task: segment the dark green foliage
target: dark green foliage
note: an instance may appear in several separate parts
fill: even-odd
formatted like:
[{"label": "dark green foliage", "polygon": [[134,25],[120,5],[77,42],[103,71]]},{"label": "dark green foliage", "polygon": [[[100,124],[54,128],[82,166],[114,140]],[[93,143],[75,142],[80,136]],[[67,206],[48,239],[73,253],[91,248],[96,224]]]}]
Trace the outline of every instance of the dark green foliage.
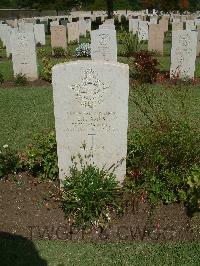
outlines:
[{"label": "dark green foliage", "polygon": [[20,73],[18,74],[14,77],[14,81],[15,85],[26,85],[28,81],[26,76],[24,74]]},{"label": "dark green foliage", "polygon": [[129,26],[129,22],[126,17],[122,15],[121,18],[121,28],[126,31],[128,31]]},{"label": "dark green foliage", "polygon": [[57,58],[64,57],[66,55],[65,50],[64,48],[60,47],[54,47],[53,50],[53,56]]},{"label": "dark green foliage", "polygon": [[4,77],[2,73],[0,71],[0,83],[1,85],[4,81]]},{"label": "dark green foliage", "polygon": [[57,152],[57,148],[55,134],[56,133],[52,132],[51,133],[39,135],[36,136],[34,144],[29,146],[26,151],[26,164],[29,171],[35,176],[42,179],[47,179],[56,180],[58,176]]},{"label": "dark green foliage", "polygon": [[131,33],[126,33],[128,32],[124,31],[120,33],[119,40],[122,45],[123,49],[123,56],[131,57],[132,56],[138,51],[139,47],[138,36]]},{"label": "dark green foliage", "polygon": [[22,168],[22,165],[19,157],[17,153],[16,155],[16,152],[9,148],[8,145],[4,145],[0,150],[0,179],[8,175],[9,174],[14,174]]},{"label": "dark green foliage", "polygon": [[47,57],[43,57],[42,62],[41,77],[43,79],[46,81],[51,82],[52,80],[52,69],[53,65],[52,61],[48,58]]},{"label": "dark green foliage", "polygon": [[81,163],[80,170],[75,161],[70,170],[70,176],[66,178],[63,184],[63,210],[66,217],[71,218],[74,223],[74,225],[79,227],[84,228],[95,226],[105,227],[110,219],[110,208],[117,208],[116,197],[119,192],[118,182],[116,181],[115,176],[111,173],[109,173],[103,169],[101,170],[94,165],[86,164]]}]

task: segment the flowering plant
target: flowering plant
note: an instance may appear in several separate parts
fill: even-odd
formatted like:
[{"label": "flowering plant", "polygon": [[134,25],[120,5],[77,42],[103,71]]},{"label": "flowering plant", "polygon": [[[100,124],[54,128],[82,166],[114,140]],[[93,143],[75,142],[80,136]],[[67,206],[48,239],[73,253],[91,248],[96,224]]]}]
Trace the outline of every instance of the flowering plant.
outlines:
[{"label": "flowering plant", "polygon": [[90,43],[84,43],[80,44],[76,49],[75,52],[75,56],[78,57],[90,57],[91,55],[91,47]]}]

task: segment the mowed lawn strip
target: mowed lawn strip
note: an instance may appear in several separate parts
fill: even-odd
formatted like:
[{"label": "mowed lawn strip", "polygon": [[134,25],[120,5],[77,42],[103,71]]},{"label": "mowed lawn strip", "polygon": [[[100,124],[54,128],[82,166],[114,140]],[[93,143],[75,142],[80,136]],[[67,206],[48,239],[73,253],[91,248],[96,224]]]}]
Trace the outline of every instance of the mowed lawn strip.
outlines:
[{"label": "mowed lawn strip", "polygon": [[28,265],[32,266],[39,265],[58,266],[78,265],[82,266],[95,265],[128,265],[132,266],[137,265],[151,266],[155,265],[164,266],[170,265],[183,266],[195,266],[200,265],[200,242],[176,243],[165,244],[135,243],[130,244],[126,243],[112,244],[111,243],[105,244],[99,244],[79,242],[55,241],[47,241],[43,240],[32,242],[28,240],[21,240],[20,238],[15,240],[11,239],[4,240],[0,238],[0,249],[1,251],[0,256],[1,266],[9,265],[22,266]]}]

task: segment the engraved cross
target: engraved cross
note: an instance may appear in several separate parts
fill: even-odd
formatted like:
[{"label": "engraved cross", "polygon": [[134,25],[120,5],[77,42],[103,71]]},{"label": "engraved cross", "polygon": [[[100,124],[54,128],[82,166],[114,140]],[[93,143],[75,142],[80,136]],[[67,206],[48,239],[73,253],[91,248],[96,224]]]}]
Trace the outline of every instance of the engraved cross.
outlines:
[{"label": "engraved cross", "polygon": [[92,140],[92,148],[91,146],[92,153],[92,158],[93,156],[94,141],[94,136],[97,135],[93,132],[94,133],[89,133],[88,136],[91,136]]}]

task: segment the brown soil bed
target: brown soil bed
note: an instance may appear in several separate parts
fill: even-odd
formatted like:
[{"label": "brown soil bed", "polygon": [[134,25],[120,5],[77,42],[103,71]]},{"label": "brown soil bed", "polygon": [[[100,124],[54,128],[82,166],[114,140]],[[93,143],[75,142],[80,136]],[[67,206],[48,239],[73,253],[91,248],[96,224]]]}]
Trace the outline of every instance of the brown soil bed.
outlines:
[{"label": "brown soil bed", "polygon": [[65,219],[61,208],[59,187],[59,183],[47,181],[39,184],[32,176],[27,173],[22,173],[15,178],[3,179],[0,180],[0,233],[4,232],[12,234],[20,235],[32,240],[43,239],[82,240],[96,242],[134,242],[138,241],[149,242],[184,241],[200,240],[200,215],[197,214],[191,218],[187,216],[185,208],[180,204],[174,204],[166,206],[162,206],[155,208],[151,208],[149,204],[138,201],[127,206],[125,213],[121,216],[117,216],[113,215],[112,221],[108,229],[104,230],[103,232],[99,230],[85,231],[78,230],[69,225],[68,220]]},{"label": "brown soil bed", "polygon": [[49,86],[52,84],[48,82],[40,79],[37,80],[33,81],[28,81],[26,84],[22,85],[24,84],[17,85],[12,81],[6,81],[1,84],[0,83],[0,88],[4,88],[7,89],[15,87],[38,87]]}]

